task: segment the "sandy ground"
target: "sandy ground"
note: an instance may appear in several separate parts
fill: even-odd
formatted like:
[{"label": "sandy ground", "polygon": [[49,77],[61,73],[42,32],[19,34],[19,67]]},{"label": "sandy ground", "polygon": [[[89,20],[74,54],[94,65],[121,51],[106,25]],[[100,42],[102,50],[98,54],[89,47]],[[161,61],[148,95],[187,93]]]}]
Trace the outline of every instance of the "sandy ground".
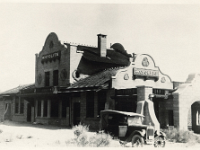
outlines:
[{"label": "sandy ground", "polygon": [[[37,148],[42,149],[64,149],[68,148],[73,149],[78,149],[76,148],[67,146],[66,141],[74,137],[74,135],[72,129],[68,129],[63,127],[59,127],[47,125],[36,125],[25,123],[19,123],[7,121],[3,122],[5,123],[0,123],[0,129],[4,132],[0,133],[0,148],[9,149],[14,149],[18,148],[23,149],[33,149]],[[200,144],[189,144],[175,143],[167,142],[166,145],[166,149],[192,148],[192,149],[196,148],[200,149]],[[112,148],[118,149],[131,148],[131,144],[127,144],[126,147],[121,147],[118,141],[114,140],[112,140],[111,144],[109,149]],[[152,145],[146,145],[142,148],[145,149],[154,149]],[[90,132],[87,136],[91,136],[95,134],[94,132]]]}]

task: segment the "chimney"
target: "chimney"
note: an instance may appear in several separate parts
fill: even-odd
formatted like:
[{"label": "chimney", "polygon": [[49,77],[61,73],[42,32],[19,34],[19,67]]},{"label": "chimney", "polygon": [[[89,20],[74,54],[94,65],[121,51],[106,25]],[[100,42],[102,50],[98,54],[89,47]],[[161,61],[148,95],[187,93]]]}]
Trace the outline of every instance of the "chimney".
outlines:
[{"label": "chimney", "polygon": [[107,45],[106,41],[106,37],[107,35],[100,34],[96,35],[98,36],[98,48],[100,53],[100,57],[106,57],[107,54],[106,43]]}]

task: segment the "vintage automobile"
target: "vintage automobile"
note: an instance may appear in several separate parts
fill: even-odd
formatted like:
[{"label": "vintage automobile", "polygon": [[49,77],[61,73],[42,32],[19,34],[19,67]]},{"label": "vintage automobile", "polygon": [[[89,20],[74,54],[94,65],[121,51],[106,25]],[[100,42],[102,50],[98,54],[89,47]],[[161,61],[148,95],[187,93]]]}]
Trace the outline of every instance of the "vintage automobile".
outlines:
[{"label": "vintage automobile", "polygon": [[154,144],[154,147],[165,147],[165,134],[161,132],[157,133],[157,131],[155,131],[153,126],[149,125],[144,125],[142,124],[144,116],[140,114],[131,112],[120,111],[114,110],[102,110],[100,116],[101,114],[100,125],[100,130],[110,134],[113,138],[118,139],[119,139],[120,144],[124,145],[127,143],[131,142],[133,147],[137,147],[142,146],[145,144]]}]

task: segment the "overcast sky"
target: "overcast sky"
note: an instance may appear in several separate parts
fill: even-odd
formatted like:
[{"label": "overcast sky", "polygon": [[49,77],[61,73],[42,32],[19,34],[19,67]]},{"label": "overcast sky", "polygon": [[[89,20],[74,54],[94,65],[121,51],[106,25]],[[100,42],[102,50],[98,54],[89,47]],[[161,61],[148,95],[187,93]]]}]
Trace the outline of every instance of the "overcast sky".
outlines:
[{"label": "overcast sky", "polygon": [[0,91],[8,90],[22,84],[35,83],[35,54],[40,52],[49,33],[54,31],[58,36],[58,40],[97,46],[97,34],[101,33],[107,35],[107,47],[114,43],[121,43],[129,53],[143,53],[151,55],[154,59],[157,66],[159,66],[162,72],[169,75],[173,81],[186,81],[188,74],[195,72],[200,73],[200,4],[159,4],[113,3],[86,3],[82,4],[78,3],[74,4],[68,3],[57,3],[0,3],[0,71]]}]

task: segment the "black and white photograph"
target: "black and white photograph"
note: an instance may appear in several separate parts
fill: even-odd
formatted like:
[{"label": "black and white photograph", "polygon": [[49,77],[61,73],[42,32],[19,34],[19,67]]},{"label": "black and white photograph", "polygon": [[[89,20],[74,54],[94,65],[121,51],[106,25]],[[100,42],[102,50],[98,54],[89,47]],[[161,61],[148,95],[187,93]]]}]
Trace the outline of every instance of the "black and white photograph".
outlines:
[{"label": "black and white photograph", "polygon": [[146,149],[163,148],[170,149],[193,148],[200,148],[200,1],[196,0],[107,0],[73,0],[51,0],[47,1],[19,0],[0,0],[0,148],[9,149],[23,148],[35,149],[102,148],[118,148],[122,149],[135,148]]}]

